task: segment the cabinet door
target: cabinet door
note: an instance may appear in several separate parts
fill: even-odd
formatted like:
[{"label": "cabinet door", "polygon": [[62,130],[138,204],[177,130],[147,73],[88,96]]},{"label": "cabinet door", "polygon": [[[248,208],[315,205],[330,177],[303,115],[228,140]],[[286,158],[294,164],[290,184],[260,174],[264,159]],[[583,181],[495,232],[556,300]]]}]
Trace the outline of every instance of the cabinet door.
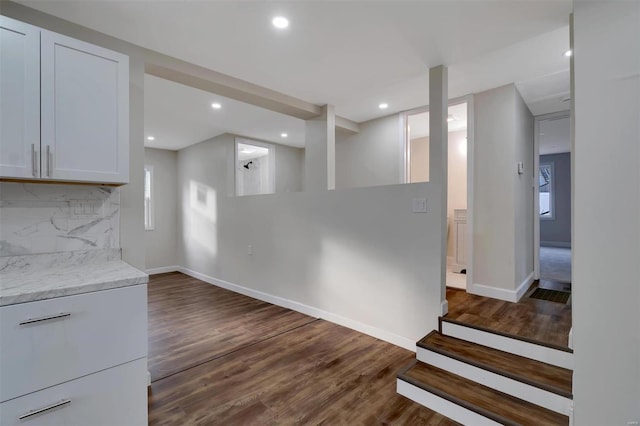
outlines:
[{"label": "cabinet door", "polygon": [[41,50],[42,118],[42,178],[55,180],[118,183],[127,183],[129,171],[129,65],[127,56],[64,36],[43,30]]},{"label": "cabinet door", "polygon": [[40,29],[0,15],[0,177],[31,178],[38,177],[38,155],[40,148]]}]

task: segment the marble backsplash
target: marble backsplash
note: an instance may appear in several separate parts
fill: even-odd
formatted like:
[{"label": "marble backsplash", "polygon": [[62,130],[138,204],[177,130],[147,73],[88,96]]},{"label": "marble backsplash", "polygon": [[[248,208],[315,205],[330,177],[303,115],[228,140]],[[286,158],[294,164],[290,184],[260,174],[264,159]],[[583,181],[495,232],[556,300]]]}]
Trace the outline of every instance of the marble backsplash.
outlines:
[{"label": "marble backsplash", "polygon": [[29,254],[85,250],[119,248],[120,193],[118,188],[100,186],[14,183],[2,182],[0,186],[0,256],[12,256]]}]

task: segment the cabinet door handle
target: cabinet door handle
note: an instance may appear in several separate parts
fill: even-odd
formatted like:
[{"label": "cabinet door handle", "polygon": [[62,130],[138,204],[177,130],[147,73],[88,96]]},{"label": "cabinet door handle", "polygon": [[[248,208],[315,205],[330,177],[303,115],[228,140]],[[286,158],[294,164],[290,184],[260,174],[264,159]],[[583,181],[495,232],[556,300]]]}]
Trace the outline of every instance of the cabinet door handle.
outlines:
[{"label": "cabinet door handle", "polygon": [[37,163],[37,154],[35,148],[35,144],[31,144],[32,164],[32,175],[35,177],[37,177],[38,168]]},{"label": "cabinet door handle", "polygon": [[63,313],[37,318],[29,318],[19,323],[19,325],[25,325],[40,322],[52,320],[71,316],[71,313],[67,312]]},{"label": "cabinet door handle", "polygon": [[19,421],[45,412],[62,406],[65,406],[71,403],[71,400],[67,399],[63,399],[63,400],[45,407],[38,409],[29,411],[29,412],[19,417]]},{"label": "cabinet door handle", "polygon": [[52,154],[50,149],[50,145],[47,145],[46,149],[46,153],[47,171],[47,175],[48,177],[52,177],[52,164],[53,166],[52,158]]}]

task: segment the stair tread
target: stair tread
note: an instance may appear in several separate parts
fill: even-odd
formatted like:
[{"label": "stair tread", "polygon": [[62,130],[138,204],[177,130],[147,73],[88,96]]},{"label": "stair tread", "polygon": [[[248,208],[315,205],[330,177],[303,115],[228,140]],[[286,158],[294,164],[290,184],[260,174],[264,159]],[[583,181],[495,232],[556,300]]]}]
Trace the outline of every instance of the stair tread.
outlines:
[{"label": "stair tread", "polygon": [[573,353],[573,350],[567,347],[547,342],[516,334],[510,333],[477,323],[477,321],[464,321],[460,319],[462,318],[454,319],[445,316],[439,317],[440,323],[445,322],[462,326],[509,338],[546,347],[560,351],[569,353]]},{"label": "stair tread", "polygon": [[572,371],[567,369],[506,352],[453,337],[443,335],[434,330],[418,342],[419,347],[431,350],[507,377],[541,388],[572,399]]},{"label": "stair tread", "polygon": [[436,367],[417,361],[405,371],[399,374],[399,379],[403,380],[489,418],[506,425],[534,425],[538,426],[551,425],[556,426],[569,424],[569,417],[495,390]]}]

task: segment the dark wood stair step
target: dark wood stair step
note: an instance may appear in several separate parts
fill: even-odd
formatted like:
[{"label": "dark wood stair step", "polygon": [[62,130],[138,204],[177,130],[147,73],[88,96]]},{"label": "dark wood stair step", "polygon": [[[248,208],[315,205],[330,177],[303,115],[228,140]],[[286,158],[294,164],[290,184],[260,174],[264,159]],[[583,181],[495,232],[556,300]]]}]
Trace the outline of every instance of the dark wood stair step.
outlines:
[{"label": "dark wood stair step", "polygon": [[434,330],[417,343],[418,347],[423,348],[466,363],[554,393],[561,396],[572,399],[572,371],[545,363],[485,346],[441,334]]},{"label": "dark wood stair step", "polygon": [[428,364],[417,361],[399,374],[398,378],[415,386],[500,423],[509,426],[531,425],[540,426],[547,426],[569,425],[569,418],[563,415],[492,389]]}]

